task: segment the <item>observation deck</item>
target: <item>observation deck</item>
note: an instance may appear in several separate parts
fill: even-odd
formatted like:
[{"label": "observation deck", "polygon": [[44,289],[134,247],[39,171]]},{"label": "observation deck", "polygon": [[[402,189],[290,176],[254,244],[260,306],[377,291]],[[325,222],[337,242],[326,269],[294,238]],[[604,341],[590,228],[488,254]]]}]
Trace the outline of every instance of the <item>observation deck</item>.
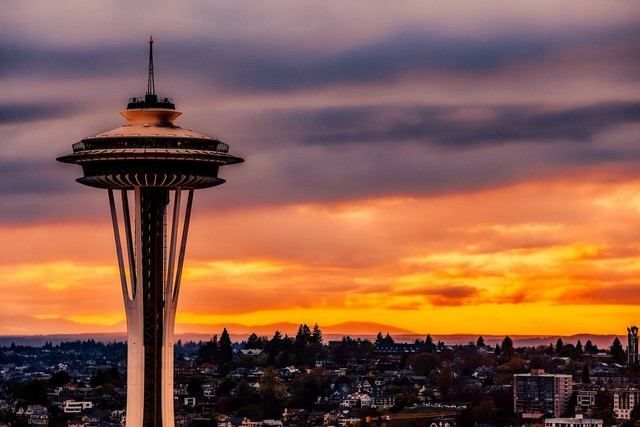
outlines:
[{"label": "observation deck", "polygon": [[133,98],[129,100],[128,108],[120,113],[128,120],[124,126],[86,138],[72,145],[73,153],[57,159],[62,162],[77,164],[82,166],[84,176],[76,180],[81,183],[93,187],[112,189],[131,189],[137,186],[173,188],[177,187],[197,189],[211,187],[222,184],[226,181],[218,177],[219,166],[243,162],[242,158],[230,155],[228,145],[214,138],[175,125],[173,121],[181,115],[169,98],[159,98],[154,95],[148,95],[143,98]]}]

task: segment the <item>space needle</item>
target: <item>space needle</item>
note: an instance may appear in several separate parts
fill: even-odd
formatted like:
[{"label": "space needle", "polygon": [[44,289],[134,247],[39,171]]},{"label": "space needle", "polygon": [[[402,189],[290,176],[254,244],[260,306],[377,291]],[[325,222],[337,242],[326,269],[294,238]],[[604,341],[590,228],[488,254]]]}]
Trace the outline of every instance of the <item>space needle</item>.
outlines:
[{"label": "space needle", "polygon": [[225,180],[218,177],[218,169],[224,165],[243,162],[242,158],[230,155],[228,145],[216,139],[177,126],[174,122],[181,112],[176,110],[172,99],[158,97],[155,92],[153,61],[153,41],[150,37],[148,84],[145,96],[129,99],[127,108],[119,113],[127,120],[124,126],[83,139],[72,146],[73,152],[56,160],[82,166],[83,176],[75,180],[82,184],[107,190],[115,240],[116,251],[126,315],[128,348],[126,426],[131,427],[147,426],[174,427],[173,380],[174,326],[194,190],[221,185]]}]

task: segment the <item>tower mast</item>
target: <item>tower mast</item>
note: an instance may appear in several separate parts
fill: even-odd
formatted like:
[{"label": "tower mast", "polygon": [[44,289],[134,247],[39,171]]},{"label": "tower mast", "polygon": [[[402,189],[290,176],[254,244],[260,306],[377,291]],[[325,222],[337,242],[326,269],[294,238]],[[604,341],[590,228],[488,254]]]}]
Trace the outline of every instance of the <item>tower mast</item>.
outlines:
[{"label": "tower mast", "polygon": [[146,95],[155,95],[154,77],[153,60],[153,40],[151,35],[149,41],[149,56],[148,83]]}]

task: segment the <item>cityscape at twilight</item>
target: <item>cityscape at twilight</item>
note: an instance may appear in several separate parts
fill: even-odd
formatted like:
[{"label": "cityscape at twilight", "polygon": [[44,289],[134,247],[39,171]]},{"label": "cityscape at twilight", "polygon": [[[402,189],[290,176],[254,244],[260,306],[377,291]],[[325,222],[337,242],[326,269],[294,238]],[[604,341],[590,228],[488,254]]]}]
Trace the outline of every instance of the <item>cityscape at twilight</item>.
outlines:
[{"label": "cityscape at twilight", "polygon": [[638,3],[581,2],[579,10],[564,2],[406,2],[371,5],[368,1],[305,3],[290,1],[255,3],[201,2],[154,4],[111,1],[49,3],[9,1],[0,17],[0,149],[0,277],[0,335],[123,332],[125,324],[106,193],[74,183],[79,171],[54,162],[76,141],[122,125],[128,97],[144,92],[148,35],[154,35],[156,88],[164,96],[173,97],[184,115],[175,122],[227,142],[247,163],[220,171],[227,183],[213,190],[199,190],[194,202],[176,326],[177,332],[219,332],[218,325],[319,324],[373,322],[418,334],[569,335],[581,333],[624,335],[627,326],[640,322],[640,36]]}]

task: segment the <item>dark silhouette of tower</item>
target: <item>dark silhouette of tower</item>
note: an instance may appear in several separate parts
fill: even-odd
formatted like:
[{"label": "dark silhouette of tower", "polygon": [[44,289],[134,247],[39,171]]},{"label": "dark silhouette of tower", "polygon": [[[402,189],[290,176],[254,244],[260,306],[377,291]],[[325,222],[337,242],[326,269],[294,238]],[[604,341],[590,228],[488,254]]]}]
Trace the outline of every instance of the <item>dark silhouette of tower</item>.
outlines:
[{"label": "dark silhouette of tower", "polygon": [[[216,186],[226,182],[217,176],[220,166],[243,162],[242,158],[228,154],[229,145],[215,139],[175,125],[174,120],[180,115],[171,99],[158,97],[155,92],[153,61],[153,41],[149,39],[149,68],[147,92],[144,97],[131,98],[122,114],[128,120],[124,126],[86,138],[73,145],[73,153],[56,159],[62,162],[82,165],[83,176],[76,180],[82,184],[107,190],[111,213],[127,321],[128,354],[127,377],[127,427],[173,426],[173,354],[175,318],[194,190]],[[128,201],[132,195],[135,206],[132,212]],[[116,203],[116,195],[119,191],[120,204]],[[172,212],[167,222],[167,211]],[[186,204],[182,194],[186,192]]]}]

